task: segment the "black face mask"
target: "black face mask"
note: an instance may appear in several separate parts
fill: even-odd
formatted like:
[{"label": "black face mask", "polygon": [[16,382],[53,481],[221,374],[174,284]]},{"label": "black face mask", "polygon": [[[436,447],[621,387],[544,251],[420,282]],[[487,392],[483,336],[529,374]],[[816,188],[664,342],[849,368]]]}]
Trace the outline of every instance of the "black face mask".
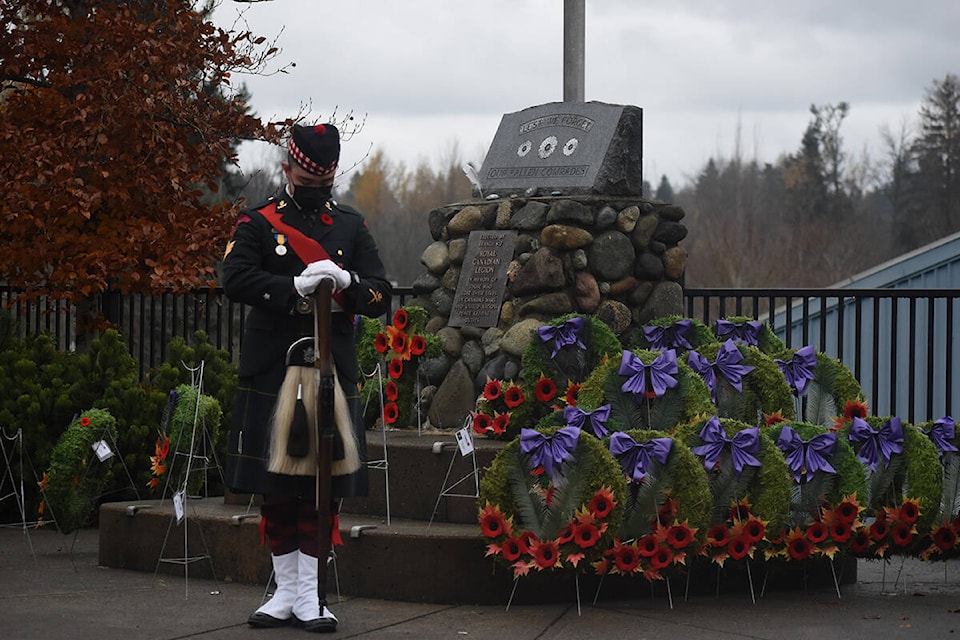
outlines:
[{"label": "black face mask", "polygon": [[308,210],[314,210],[319,208],[332,197],[332,185],[316,187],[311,187],[300,185],[294,185],[294,192],[293,196],[298,205],[303,209]]}]

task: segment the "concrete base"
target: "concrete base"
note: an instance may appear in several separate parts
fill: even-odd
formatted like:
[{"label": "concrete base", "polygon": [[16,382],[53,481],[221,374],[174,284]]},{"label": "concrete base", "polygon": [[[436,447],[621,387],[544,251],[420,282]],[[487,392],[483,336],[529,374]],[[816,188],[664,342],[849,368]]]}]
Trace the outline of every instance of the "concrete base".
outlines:
[{"label": "concrete base", "polygon": [[[675,573],[668,582],[648,583],[640,577],[555,575],[535,572],[515,584],[510,569],[485,556],[485,544],[478,529],[471,458],[459,456],[452,434],[417,436],[416,432],[396,432],[388,435],[390,519],[386,518],[386,472],[371,470],[371,497],[344,501],[339,527],[345,545],[337,548],[337,562],[331,565],[328,586],[343,595],[411,602],[493,605],[569,602],[577,596],[588,602],[652,593],[680,599],[686,595],[753,591],[757,598],[762,590],[833,586],[856,582],[856,560],[849,558],[835,562],[832,571],[829,562],[798,564],[751,561],[749,574],[743,562],[728,562],[722,570],[707,562],[695,561]],[[260,544],[259,507],[234,497],[228,502],[222,497],[186,500],[184,522],[176,523],[172,500],[104,504],[100,509],[99,564],[107,567],[220,580],[266,585],[271,573],[269,550]],[[488,465],[501,443],[480,440],[477,455],[478,470]],[[438,497],[442,489],[466,476],[470,478],[448,493],[466,494]],[[383,443],[378,433],[367,441],[372,458]]]}]

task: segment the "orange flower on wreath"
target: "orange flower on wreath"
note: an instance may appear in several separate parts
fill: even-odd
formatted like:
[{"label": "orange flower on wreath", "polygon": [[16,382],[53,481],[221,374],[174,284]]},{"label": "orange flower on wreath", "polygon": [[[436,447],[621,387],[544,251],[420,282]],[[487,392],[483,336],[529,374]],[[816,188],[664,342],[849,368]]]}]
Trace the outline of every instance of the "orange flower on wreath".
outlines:
[{"label": "orange flower on wreath", "polygon": [[407,334],[401,330],[391,326],[387,326],[386,329],[389,339],[390,348],[403,360],[409,360],[411,356],[410,347],[410,343]]},{"label": "orange flower on wreath", "polygon": [[637,547],[635,544],[623,544],[619,539],[615,539],[613,548],[605,552],[613,557],[614,565],[614,572],[625,574],[633,573],[639,567],[641,560],[641,556]]},{"label": "orange flower on wreath", "polygon": [[577,406],[578,395],[582,387],[582,385],[576,383],[570,382],[565,393],[565,401],[568,406]]},{"label": "orange flower on wreath", "polygon": [[951,525],[944,523],[932,531],[932,540],[937,549],[942,553],[952,550],[957,544],[957,534]]},{"label": "orange flower on wreath", "polygon": [[548,569],[560,565],[560,559],[559,547],[556,541],[544,541],[536,540],[532,542],[530,550],[534,558],[535,565],[538,570]]}]

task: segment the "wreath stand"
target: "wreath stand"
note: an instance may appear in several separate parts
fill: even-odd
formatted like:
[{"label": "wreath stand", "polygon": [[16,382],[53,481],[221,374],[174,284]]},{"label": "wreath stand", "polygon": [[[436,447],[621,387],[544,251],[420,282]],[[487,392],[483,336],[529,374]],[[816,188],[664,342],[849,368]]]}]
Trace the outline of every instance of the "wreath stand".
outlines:
[{"label": "wreath stand", "polygon": [[[369,469],[384,471],[386,514],[386,523],[389,527],[391,523],[390,507],[389,470],[386,425],[383,419],[384,404],[384,396],[382,370],[382,363],[378,362],[373,371],[369,374],[361,372],[365,377],[370,378],[376,377],[378,385],[378,395],[380,406],[380,414],[383,454],[383,458],[376,460],[368,460],[366,464]],[[356,536],[351,530],[351,537],[359,537],[359,531],[356,532]],[[371,527],[374,525],[366,525]]]},{"label": "wreath stand", "polygon": [[[201,525],[197,527],[203,548],[202,555],[189,556],[189,524],[185,502],[189,498],[187,494],[191,471],[205,471],[210,468],[209,463],[210,459],[206,454],[207,450],[214,451],[212,438],[205,424],[201,424],[199,411],[203,388],[203,377],[204,361],[196,368],[187,368],[191,373],[191,387],[197,390],[197,401],[194,412],[189,454],[174,453],[174,463],[178,454],[187,460],[178,489],[172,496],[174,512],[168,525],[154,574],[155,578],[161,563],[180,564],[184,569],[184,599],[189,598],[189,565],[205,560],[209,562],[211,574],[217,587],[213,594],[220,594],[219,584],[213,565],[211,555]],[[163,557],[174,523],[183,527],[183,557]],[[203,455],[193,454],[194,444],[199,436],[202,440]],[[170,486],[174,466],[172,462],[164,494]],[[196,469],[191,468],[195,459],[203,460],[204,465]],[[216,468],[220,470],[215,454],[213,453]],[[199,425],[202,433],[196,433]],[[204,490],[206,490],[206,481],[204,477]]]},{"label": "wreath stand", "polygon": [[[469,415],[465,418],[462,428],[455,434],[456,442],[448,442],[438,441],[433,443],[432,452],[441,456],[445,449],[459,449],[460,457],[463,458],[470,455],[473,469],[454,482],[449,485],[450,476],[457,458],[455,452],[452,456],[427,527],[429,529],[432,525],[441,501],[442,497],[455,497],[470,498],[475,500],[479,498],[479,474],[475,449],[470,431],[471,419]],[[456,488],[471,478],[473,479],[473,493],[455,493]]]},{"label": "wreath stand", "polygon": [[[12,436],[7,435],[6,430],[0,427],[0,448],[6,468],[5,472],[0,479],[0,493],[6,489],[8,479],[10,484],[10,491],[0,496],[0,503],[10,498],[15,500],[20,516],[20,522],[0,524],[0,527],[9,528],[20,528],[36,563],[36,555],[31,540],[28,526],[40,526],[40,522],[36,521],[28,523],[26,519],[25,496],[23,478],[23,438],[22,429],[17,429],[16,433]],[[19,451],[19,460],[20,478],[15,478],[12,461],[16,451]],[[9,452],[7,448],[7,442],[11,443]]]},{"label": "wreath stand", "polygon": [[[574,572],[574,577],[576,597],[577,609],[578,617],[582,615],[579,578],[579,572]],[[504,612],[508,612],[514,598],[520,580],[520,576],[514,578],[513,586]]]}]

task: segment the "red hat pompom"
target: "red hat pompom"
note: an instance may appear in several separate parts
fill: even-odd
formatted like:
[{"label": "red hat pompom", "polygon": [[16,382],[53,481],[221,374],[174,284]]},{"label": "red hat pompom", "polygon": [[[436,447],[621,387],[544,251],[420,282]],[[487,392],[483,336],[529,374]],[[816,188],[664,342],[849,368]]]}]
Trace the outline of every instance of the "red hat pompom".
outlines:
[{"label": "red hat pompom", "polygon": [[314,132],[319,135],[325,135],[326,131],[326,126],[322,124],[318,124],[314,126]]}]

